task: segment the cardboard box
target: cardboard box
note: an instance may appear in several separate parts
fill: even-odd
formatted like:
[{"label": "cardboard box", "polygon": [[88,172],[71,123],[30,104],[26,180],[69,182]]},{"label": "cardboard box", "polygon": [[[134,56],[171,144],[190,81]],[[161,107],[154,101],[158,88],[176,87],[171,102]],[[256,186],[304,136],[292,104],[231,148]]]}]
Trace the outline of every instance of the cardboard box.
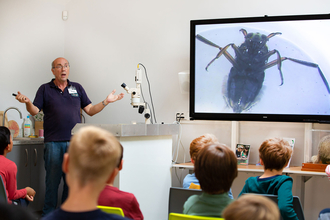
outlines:
[{"label": "cardboard box", "polygon": [[43,129],[43,121],[35,121],[35,135],[39,136],[37,135],[39,135],[39,130],[42,129]]}]

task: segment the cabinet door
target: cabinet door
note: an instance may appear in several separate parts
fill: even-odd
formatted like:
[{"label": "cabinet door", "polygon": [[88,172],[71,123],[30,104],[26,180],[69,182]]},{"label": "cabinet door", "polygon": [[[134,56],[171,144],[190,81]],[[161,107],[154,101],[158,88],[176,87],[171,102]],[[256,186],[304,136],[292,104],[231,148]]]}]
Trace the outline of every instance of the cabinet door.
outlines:
[{"label": "cabinet door", "polygon": [[31,171],[31,181],[30,186],[36,191],[36,195],[33,202],[29,204],[29,208],[33,210],[34,211],[41,211],[43,207],[44,203],[45,193],[45,178],[44,157],[43,159],[44,151],[44,147],[45,146],[42,144],[31,146],[30,150],[31,152],[31,159],[30,163]]},{"label": "cabinet door", "polygon": [[30,163],[29,165],[30,159],[30,145],[14,145],[11,152],[7,154],[7,158],[13,161],[17,166],[17,177],[16,175],[17,181],[17,188],[20,189],[30,185]]},{"label": "cabinet door", "polygon": [[45,191],[45,172],[43,155],[44,155],[44,144],[38,144],[36,145],[15,145],[10,153],[7,154],[7,158],[13,161],[17,166],[17,188],[19,189],[24,188],[28,186],[32,188],[36,191],[36,195],[33,202],[30,203],[28,207],[30,209],[33,211],[41,211],[43,207],[44,203]]}]

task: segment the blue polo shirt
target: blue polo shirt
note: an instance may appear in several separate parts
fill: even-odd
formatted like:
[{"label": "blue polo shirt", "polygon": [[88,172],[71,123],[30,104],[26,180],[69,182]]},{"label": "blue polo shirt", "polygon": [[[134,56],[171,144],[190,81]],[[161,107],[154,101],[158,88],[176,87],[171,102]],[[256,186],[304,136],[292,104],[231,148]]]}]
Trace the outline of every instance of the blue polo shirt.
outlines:
[{"label": "blue polo shirt", "polygon": [[57,141],[69,141],[71,138],[71,131],[74,126],[81,121],[80,109],[82,109],[91,103],[85,91],[82,86],[78,83],[68,81],[67,87],[63,91],[56,86],[53,81],[53,79],[48,83],[44,84],[40,86],[36,94],[33,104],[41,110],[42,109],[44,113],[44,132],[45,142]]}]

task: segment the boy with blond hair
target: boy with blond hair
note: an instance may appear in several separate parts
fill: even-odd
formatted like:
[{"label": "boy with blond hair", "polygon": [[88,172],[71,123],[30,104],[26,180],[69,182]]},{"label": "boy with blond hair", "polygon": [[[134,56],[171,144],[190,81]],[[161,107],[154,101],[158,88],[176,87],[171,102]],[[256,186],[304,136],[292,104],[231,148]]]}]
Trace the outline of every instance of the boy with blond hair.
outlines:
[{"label": "boy with blond hair", "polygon": [[[194,165],[198,154],[201,149],[208,145],[213,144],[218,144],[219,142],[215,135],[211,134],[206,134],[194,139],[190,144],[190,153],[191,161]],[[183,181],[183,188],[200,189],[200,185],[198,180],[195,175],[195,173],[191,173],[193,174],[187,174]],[[233,197],[231,189],[228,191],[228,195],[232,200],[233,198]]]},{"label": "boy with blond hair", "polygon": [[238,199],[225,208],[222,214],[223,218],[227,220],[279,220],[280,216],[279,210],[277,204],[265,197],[260,195],[252,194],[247,194],[242,196]]},{"label": "boy with blond hair", "polygon": [[111,220],[124,219],[128,219],[117,215],[109,214],[103,212],[97,208],[97,201],[100,193],[104,188],[106,184],[115,174],[116,165],[118,164],[120,155],[120,144],[112,134],[100,128],[89,126],[81,129],[72,137],[69,148],[68,153],[65,153],[62,167],[63,171],[66,175],[66,180],[69,187],[69,193],[68,197],[61,207],[43,218],[45,220],[54,220],[58,219],[65,220],[73,220],[77,219],[84,220],[94,220],[107,219]]},{"label": "boy with blond hair", "polygon": [[264,167],[264,171],[263,175],[255,177],[251,177],[247,179],[243,188],[239,196],[245,193],[268,194],[278,195],[278,205],[281,215],[284,220],[299,220],[293,208],[293,203],[292,186],[293,180],[290,176],[282,175],[283,170],[287,165],[291,157],[292,153],[292,149],[287,141],[277,138],[272,138],[267,140],[262,143],[259,149],[260,162]]}]

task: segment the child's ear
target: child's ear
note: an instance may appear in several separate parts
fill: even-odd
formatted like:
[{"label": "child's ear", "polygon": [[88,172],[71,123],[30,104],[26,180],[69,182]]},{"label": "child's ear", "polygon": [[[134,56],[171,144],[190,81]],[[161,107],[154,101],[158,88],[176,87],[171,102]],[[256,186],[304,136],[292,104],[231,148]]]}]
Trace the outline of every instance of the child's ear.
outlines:
[{"label": "child's ear", "polygon": [[10,144],[8,144],[5,149],[8,153],[9,152],[11,151],[10,146],[11,148]]},{"label": "child's ear", "polygon": [[260,157],[260,164],[263,165],[264,165],[263,161]]},{"label": "child's ear", "polygon": [[121,171],[123,167],[123,160],[122,159],[118,168],[120,172]]},{"label": "child's ear", "polygon": [[68,167],[69,161],[69,155],[70,154],[66,153],[65,152],[63,160],[62,167],[63,172],[67,174],[69,169]]},{"label": "child's ear", "polygon": [[114,181],[119,171],[119,168],[116,167],[110,175],[107,181],[106,180],[106,184],[112,184]]},{"label": "child's ear", "polygon": [[195,162],[193,158],[191,158],[191,161],[194,165]]}]

